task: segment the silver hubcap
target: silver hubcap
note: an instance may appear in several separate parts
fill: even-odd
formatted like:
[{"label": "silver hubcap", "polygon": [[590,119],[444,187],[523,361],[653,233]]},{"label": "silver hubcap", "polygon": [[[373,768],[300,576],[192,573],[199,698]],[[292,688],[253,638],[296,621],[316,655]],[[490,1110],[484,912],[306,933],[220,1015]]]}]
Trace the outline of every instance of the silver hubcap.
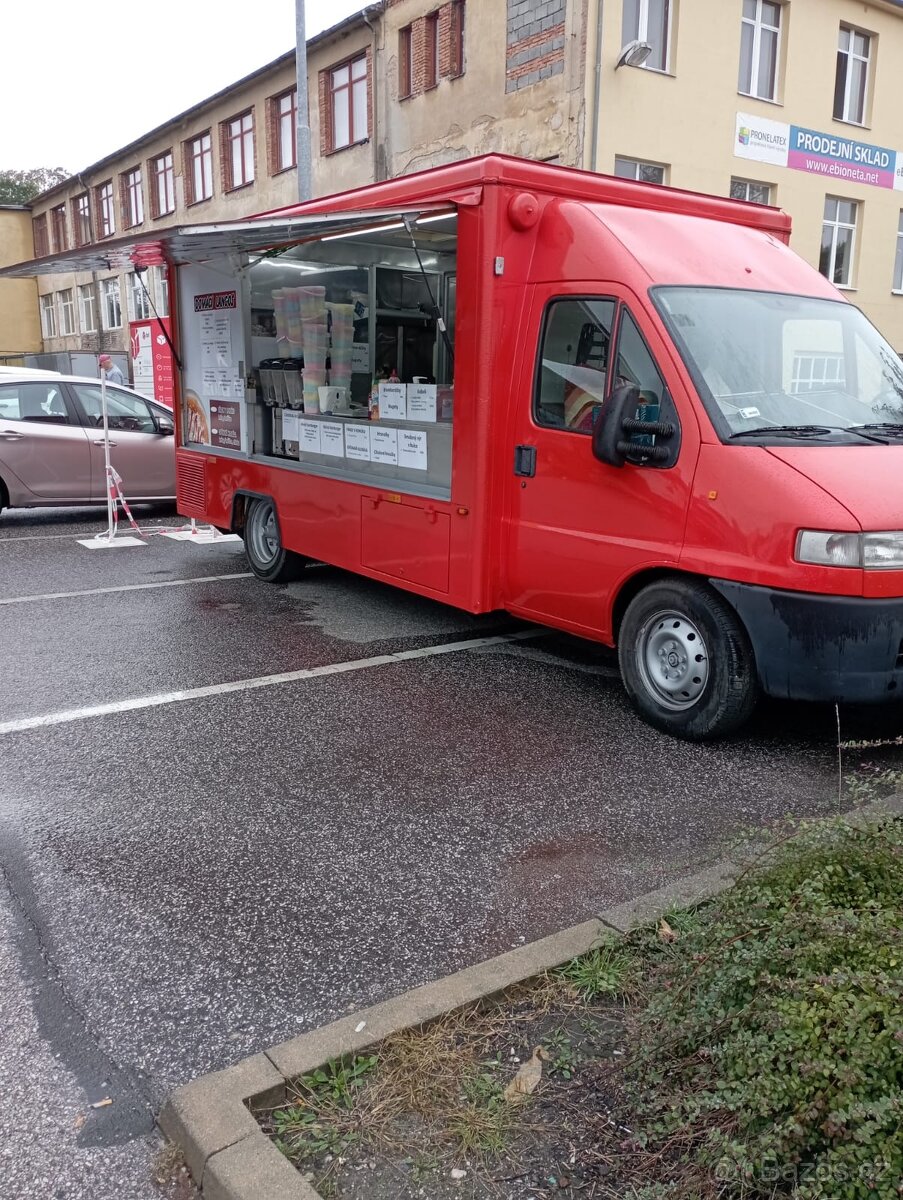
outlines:
[{"label": "silver hubcap", "polygon": [[277,557],[280,547],[274,508],[272,504],[258,502],[253,506],[248,524],[248,537],[253,555],[258,564],[265,567],[271,564]]},{"label": "silver hubcap", "polygon": [[662,706],[673,711],[688,709],[698,701],[705,689],[709,675],[708,653],[700,631],[683,613],[668,610],[658,613],[648,620],[641,631],[637,649],[637,661],[639,670],[647,689]]}]

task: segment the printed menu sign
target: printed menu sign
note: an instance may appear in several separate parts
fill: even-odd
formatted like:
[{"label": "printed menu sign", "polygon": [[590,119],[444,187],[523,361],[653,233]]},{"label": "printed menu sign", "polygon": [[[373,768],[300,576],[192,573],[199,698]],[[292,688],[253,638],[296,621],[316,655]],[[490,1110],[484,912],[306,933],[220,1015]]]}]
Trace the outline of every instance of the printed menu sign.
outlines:
[{"label": "printed menu sign", "polygon": [[317,421],[305,420],[300,420],[300,430],[299,449],[307,453],[321,453],[320,425]]},{"label": "printed menu sign", "polygon": [[392,428],[381,428],[375,425],[370,431],[370,461],[391,465],[398,465],[398,442],[397,437],[398,431]]},{"label": "printed menu sign", "polygon": [[345,427],[344,433],[345,437],[345,454],[348,459],[363,461],[371,461],[370,444],[370,430],[367,425],[355,424],[350,424]]},{"label": "printed menu sign", "polygon": [[406,401],[406,385],[398,383],[379,382],[379,411],[380,419],[388,419],[405,420],[407,416]]},{"label": "printed menu sign", "polygon": [[412,421],[429,422],[437,422],[437,385],[411,384],[407,386],[407,419]]},{"label": "printed menu sign", "polygon": [[285,409],[282,414],[282,436],[284,441],[298,442],[300,439],[300,414],[296,411]]},{"label": "printed menu sign", "polygon": [[241,403],[229,400],[211,400],[210,404],[211,426],[211,445],[236,451],[241,450]]},{"label": "printed menu sign", "polygon": [[427,445],[427,431],[402,429],[397,431],[398,435],[397,445],[399,466],[411,469],[428,470]]},{"label": "printed menu sign", "polygon": [[341,458],[345,456],[344,432],[342,424],[337,422],[322,422],[320,426],[321,438],[321,454]]}]

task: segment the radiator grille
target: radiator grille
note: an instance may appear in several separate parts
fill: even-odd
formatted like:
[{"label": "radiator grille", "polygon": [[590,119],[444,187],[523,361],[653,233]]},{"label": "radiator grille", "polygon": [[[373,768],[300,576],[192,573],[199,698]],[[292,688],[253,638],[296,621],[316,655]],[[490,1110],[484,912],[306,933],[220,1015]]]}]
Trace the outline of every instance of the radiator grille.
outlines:
[{"label": "radiator grille", "polygon": [[177,459],[177,506],[180,513],[190,516],[205,516],[206,504],[205,457],[197,454],[178,454]]}]

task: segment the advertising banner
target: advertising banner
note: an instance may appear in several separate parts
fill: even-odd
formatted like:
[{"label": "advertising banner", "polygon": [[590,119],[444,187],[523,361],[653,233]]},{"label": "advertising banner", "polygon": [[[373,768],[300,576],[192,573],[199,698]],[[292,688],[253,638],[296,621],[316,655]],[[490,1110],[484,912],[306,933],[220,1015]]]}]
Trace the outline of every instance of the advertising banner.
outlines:
[{"label": "advertising banner", "polygon": [[133,378],[135,390],[172,409],[174,403],[173,360],[167,339],[160,327],[161,323],[171,337],[171,329],[168,318],[129,322]]},{"label": "advertising banner", "polygon": [[244,342],[241,314],[236,290],[222,291],[223,278],[228,276],[228,264],[224,263],[219,271],[212,265],[187,264],[181,268],[179,277],[183,367],[182,376],[185,410],[183,417],[186,441],[226,450],[246,450],[247,438],[243,374]]},{"label": "advertising banner", "polygon": [[782,123],[744,113],[737,113],[734,152],[736,157],[821,175],[830,180],[859,183],[903,191],[903,152],[797,126]]}]

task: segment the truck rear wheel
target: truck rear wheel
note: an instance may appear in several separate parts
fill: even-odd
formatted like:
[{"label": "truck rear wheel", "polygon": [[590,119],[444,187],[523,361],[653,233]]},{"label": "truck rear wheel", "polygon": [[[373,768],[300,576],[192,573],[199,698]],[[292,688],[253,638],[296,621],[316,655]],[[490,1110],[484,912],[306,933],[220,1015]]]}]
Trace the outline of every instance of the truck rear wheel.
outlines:
[{"label": "truck rear wheel", "polygon": [[635,708],[654,726],[679,738],[700,741],[721,737],[740,727],[751,715],[759,693],[753,651],[745,629],[727,603],[710,588],[692,580],[673,579],[649,585],[632,600],[622,622],[618,643],[619,663],[625,687]]},{"label": "truck rear wheel", "polygon": [[270,498],[252,498],[247,505],[243,533],[246,555],[253,573],[259,578],[267,582],[289,582],[298,578],[309,560],[284,548],[281,542],[281,535],[274,503]]}]

